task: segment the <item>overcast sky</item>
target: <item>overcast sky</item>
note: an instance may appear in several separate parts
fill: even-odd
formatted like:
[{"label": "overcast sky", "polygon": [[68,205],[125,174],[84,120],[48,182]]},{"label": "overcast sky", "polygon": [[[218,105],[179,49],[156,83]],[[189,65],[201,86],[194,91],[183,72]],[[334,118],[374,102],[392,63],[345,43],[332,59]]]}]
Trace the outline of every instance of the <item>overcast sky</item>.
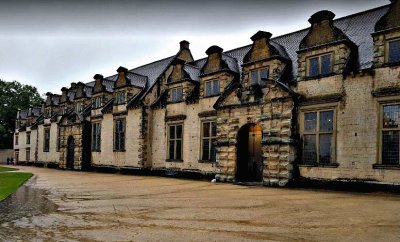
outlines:
[{"label": "overcast sky", "polygon": [[50,91],[58,94],[63,86],[69,87],[71,82],[89,82],[97,72],[106,76],[115,74],[118,66],[125,66],[129,69],[173,55],[178,51],[180,41],[184,39],[190,42],[190,48],[195,59],[205,57],[205,50],[212,45],[218,45],[225,50],[236,48],[251,43],[250,37],[259,30],[268,31],[277,36],[304,28],[309,27],[308,18],[315,12],[325,9],[333,11],[337,18],[368,9],[388,4],[390,0],[244,0],[220,1],[216,0],[178,1],[121,1],[98,1],[16,0],[14,1],[0,1],[0,78],[9,81],[15,80],[36,86],[41,94]]}]

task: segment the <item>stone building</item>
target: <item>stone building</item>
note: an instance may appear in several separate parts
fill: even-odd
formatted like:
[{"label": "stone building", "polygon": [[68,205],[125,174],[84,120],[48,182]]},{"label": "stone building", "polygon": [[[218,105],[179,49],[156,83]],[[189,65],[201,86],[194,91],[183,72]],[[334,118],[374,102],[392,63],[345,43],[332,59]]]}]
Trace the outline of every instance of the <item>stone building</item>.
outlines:
[{"label": "stone building", "polygon": [[395,184],[400,182],[400,2],[392,0],[391,4],[338,19],[329,11],[320,11],[310,17],[310,28],[273,38],[270,32],[259,31],[252,36],[250,45],[224,52],[221,47],[212,46],[206,50],[207,58],[195,60],[190,51],[189,42],[183,40],[176,55],[132,69],[118,67],[116,75],[105,77],[97,73],[91,83],[74,83],[62,89],[61,95],[49,93],[42,107],[18,111],[15,135],[15,155],[20,163],[25,163],[79,170],[100,169],[171,174],[198,174],[215,176],[219,181],[238,182],[250,182],[283,186],[300,178],[331,180],[353,180]]}]

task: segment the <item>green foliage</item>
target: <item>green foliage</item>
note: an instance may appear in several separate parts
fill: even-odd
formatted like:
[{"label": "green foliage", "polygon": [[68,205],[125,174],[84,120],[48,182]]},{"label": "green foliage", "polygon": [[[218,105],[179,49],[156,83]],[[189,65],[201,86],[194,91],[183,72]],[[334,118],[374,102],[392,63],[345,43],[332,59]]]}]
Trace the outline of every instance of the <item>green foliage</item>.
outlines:
[{"label": "green foliage", "polygon": [[31,173],[12,173],[2,172],[4,173],[0,173],[0,201],[4,199],[17,190],[23,183],[29,179],[32,175]]},{"label": "green foliage", "polygon": [[36,88],[32,86],[22,84],[16,81],[8,82],[0,80],[0,149],[8,149],[13,147],[13,133],[15,129],[15,121],[18,108],[19,109],[27,109],[36,106],[40,106],[43,101]]}]

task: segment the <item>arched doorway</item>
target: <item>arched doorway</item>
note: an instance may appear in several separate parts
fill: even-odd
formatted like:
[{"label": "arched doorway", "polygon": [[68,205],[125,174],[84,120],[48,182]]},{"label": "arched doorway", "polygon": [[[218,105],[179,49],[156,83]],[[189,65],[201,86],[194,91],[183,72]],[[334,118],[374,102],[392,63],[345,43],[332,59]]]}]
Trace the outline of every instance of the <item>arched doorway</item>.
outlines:
[{"label": "arched doorway", "polygon": [[74,138],[71,136],[68,137],[67,146],[67,151],[66,164],[66,168],[71,170],[74,169],[74,151],[75,145]]},{"label": "arched doorway", "polygon": [[237,158],[236,177],[236,181],[241,182],[261,182],[263,177],[263,164],[261,144],[262,138],[262,129],[259,125],[253,124],[247,124],[240,128],[237,138]]}]

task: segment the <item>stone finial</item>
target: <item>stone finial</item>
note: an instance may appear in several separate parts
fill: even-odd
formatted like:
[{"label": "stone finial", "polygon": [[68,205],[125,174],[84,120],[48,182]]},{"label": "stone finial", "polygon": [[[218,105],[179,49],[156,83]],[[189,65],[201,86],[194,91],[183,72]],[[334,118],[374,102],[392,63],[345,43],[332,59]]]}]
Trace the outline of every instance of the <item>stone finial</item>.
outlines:
[{"label": "stone finial", "polygon": [[180,50],[186,49],[190,49],[189,48],[190,43],[188,41],[184,40],[183,39],[180,43]]},{"label": "stone finial", "polygon": [[206,50],[205,54],[206,53],[208,55],[215,54],[213,53],[217,53],[219,54],[223,52],[223,49],[221,47],[214,45],[210,47]]},{"label": "stone finial", "polygon": [[335,14],[332,12],[328,10],[322,10],[312,15],[309,19],[309,23],[313,25],[314,24],[319,23],[326,20],[333,21]]},{"label": "stone finial", "polygon": [[272,36],[273,35],[269,32],[261,31],[259,31],[251,37],[251,40],[254,41],[261,39],[265,39],[269,40]]}]

